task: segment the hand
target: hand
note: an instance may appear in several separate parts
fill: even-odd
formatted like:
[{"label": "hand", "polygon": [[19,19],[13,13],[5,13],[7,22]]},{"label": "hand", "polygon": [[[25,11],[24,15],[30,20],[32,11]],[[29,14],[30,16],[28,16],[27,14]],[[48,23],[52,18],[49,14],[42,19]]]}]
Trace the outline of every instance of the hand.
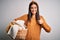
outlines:
[{"label": "hand", "polygon": [[23,30],[18,30],[18,32],[16,38],[19,39],[25,39],[27,34],[27,29],[21,29]]},{"label": "hand", "polygon": [[15,24],[17,22],[14,20],[10,23]]},{"label": "hand", "polygon": [[39,24],[43,24],[43,20],[41,18],[39,21],[38,19]]}]

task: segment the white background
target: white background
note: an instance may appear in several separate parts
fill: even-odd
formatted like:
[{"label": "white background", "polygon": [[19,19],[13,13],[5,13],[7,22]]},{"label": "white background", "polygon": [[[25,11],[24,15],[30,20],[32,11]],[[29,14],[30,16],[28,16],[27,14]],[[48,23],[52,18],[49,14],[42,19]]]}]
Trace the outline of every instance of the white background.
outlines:
[{"label": "white background", "polygon": [[[41,34],[41,40],[60,40],[60,0],[34,0],[38,3],[39,7],[40,15],[42,15],[45,19],[48,24],[49,26],[50,24],[51,29],[52,29],[50,33],[45,32],[44,29],[42,29]],[[28,13],[28,9],[29,3],[32,1],[30,0],[0,0],[0,40],[10,40],[12,39],[8,37],[5,32],[7,25],[14,19],[21,16],[26,13]]]}]

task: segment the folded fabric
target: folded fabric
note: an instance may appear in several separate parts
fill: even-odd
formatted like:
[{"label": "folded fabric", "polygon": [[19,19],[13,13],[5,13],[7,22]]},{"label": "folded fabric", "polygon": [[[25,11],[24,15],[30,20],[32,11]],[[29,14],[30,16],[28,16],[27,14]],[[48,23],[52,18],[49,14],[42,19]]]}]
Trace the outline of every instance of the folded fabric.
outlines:
[{"label": "folded fabric", "polygon": [[16,23],[17,24],[23,28],[24,29],[27,27],[23,24],[26,23],[22,20],[17,20]]},{"label": "folded fabric", "polygon": [[7,34],[9,35],[14,39],[15,39],[18,31],[20,28],[20,30],[25,29],[26,25],[25,27],[24,22],[23,20],[17,20],[14,25],[11,26]]}]

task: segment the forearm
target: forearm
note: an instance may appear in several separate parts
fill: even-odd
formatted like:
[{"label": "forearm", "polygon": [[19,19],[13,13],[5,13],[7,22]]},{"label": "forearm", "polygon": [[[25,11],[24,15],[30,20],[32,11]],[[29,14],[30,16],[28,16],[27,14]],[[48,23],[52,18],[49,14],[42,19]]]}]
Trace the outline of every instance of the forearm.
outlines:
[{"label": "forearm", "polygon": [[45,22],[42,24],[42,26],[45,30],[46,32],[50,32],[51,30],[50,26]]}]

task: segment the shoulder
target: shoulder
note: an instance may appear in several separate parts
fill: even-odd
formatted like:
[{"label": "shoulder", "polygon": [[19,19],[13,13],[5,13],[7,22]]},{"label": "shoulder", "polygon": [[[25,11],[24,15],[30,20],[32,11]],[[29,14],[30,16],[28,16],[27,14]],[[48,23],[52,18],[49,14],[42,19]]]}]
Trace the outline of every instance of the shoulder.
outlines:
[{"label": "shoulder", "polygon": [[27,14],[23,14],[22,16],[27,16],[29,14],[25,13]]},{"label": "shoulder", "polygon": [[22,14],[24,15],[20,16],[21,17],[25,17],[29,14]]},{"label": "shoulder", "polygon": [[26,20],[27,19],[27,15],[29,14],[23,14],[23,15],[14,19],[15,20]]}]

